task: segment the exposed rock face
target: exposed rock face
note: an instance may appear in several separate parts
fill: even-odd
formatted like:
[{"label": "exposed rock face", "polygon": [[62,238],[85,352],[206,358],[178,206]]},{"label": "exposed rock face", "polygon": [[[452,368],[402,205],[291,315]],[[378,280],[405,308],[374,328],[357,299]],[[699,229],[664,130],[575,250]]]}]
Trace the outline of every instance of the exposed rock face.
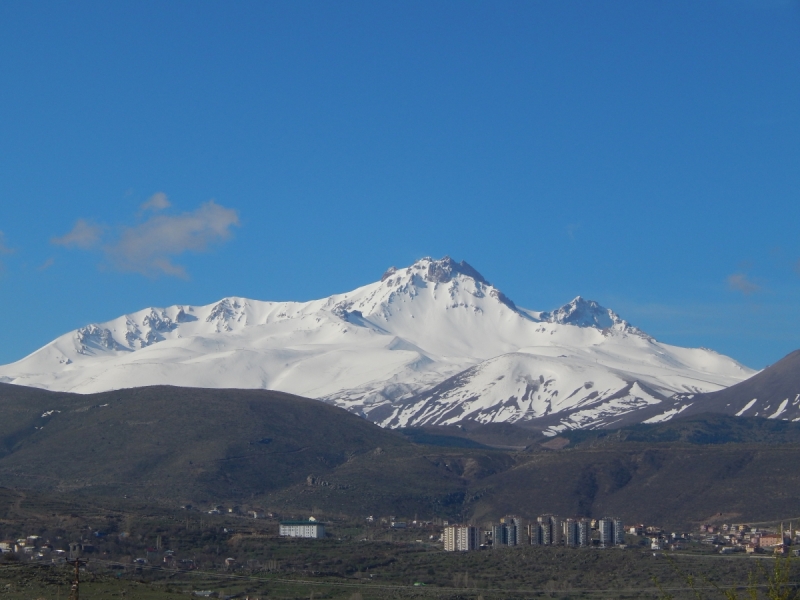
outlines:
[{"label": "exposed rock face", "polygon": [[206,319],[207,323],[214,323],[218,331],[233,331],[232,323],[246,318],[244,314],[244,304],[237,299],[230,300],[226,298],[216,304]]},{"label": "exposed rock face", "polygon": [[569,303],[551,312],[543,312],[540,316],[543,321],[581,327],[591,327],[603,330],[612,328],[645,337],[649,337],[637,328],[632,326],[610,309],[605,308],[592,300],[588,300],[578,296]]},{"label": "exposed rock face", "polygon": [[81,354],[90,354],[94,350],[102,350],[102,349],[115,351],[125,349],[115,340],[111,331],[107,328],[100,327],[94,323],[85,327],[78,329],[75,334],[76,348],[77,352]]},{"label": "exposed rock face", "polygon": [[426,281],[434,283],[448,283],[453,278],[454,274],[460,274],[468,276],[478,282],[489,285],[489,282],[475,269],[470,265],[464,261],[457,263],[448,256],[438,260],[428,259],[422,259],[431,261],[428,267],[427,273],[425,277]]},{"label": "exposed rock face", "polygon": [[582,327],[596,327],[600,329],[604,329],[623,322],[614,312],[601,306],[596,302],[578,296],[570,302],[551,312],[542,313],[542,320],[555,323],[576,325]]}]

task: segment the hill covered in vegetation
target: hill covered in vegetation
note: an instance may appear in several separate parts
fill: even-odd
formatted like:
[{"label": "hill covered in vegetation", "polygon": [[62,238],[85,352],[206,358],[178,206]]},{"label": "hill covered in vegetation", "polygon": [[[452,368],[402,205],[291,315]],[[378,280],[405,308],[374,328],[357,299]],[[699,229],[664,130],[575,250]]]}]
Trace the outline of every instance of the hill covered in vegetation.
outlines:
[{"label": "hill covered in vegetation", "polygon": [[654,425],[637,425],[616,430],[574,431],[552,439],[511,425],[385,430],[348,412],[324,403],[276,392],[252,390],[211,390],[161,386],[82,395],[60,393],[0,384],[0,486],[39,490],[87,500],[125,497],[175,506],[185,503],[203,506],[229,501],[283,512],[317,512],[364,516],[371,514],[484,522],[511,513],[530,519],[545,512],[586,516],[619,515],[627,522],[643,522],[679,527],[717,519],[757,521],[791,516],[800,504],[800,479],[793,467],[800,459],[800,425],[786,421],[704,414]]}]

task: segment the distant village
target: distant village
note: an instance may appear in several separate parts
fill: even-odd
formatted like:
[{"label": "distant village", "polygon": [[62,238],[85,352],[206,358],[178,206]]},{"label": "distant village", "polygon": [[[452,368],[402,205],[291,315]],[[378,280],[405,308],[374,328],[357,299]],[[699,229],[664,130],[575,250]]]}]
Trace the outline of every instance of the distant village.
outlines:
[{"label": "distant village", "polygon": [[[686,549],[692,543],[706,545],[724,554],[734,552],[787,554],[792,545],[800,545],[800,531],[794,530],[792,522],[787,529],[782,523],[778,528],[759,528],[746,524],[701,525],[698,532],[668,532],[660,527],[641,524],[627,525],[618,517],[608,517],[597,519],[579,518],[564,518],[554,515],[543,515],[525,525],[519,517],[509,516],[485,529],[471,525],[445,525],[442,537],[445,551],[468,551],[492,548],[514,547],[523,545],[610,548],[647,547],[653,551]],[[794,549],[793,553],[800,556],[800,549]]]},{"label": "distant village", "polygon": [[[508,516],[483,528],[475,525],[453,524],[443,520],[441,536],[431,535],[428,540],[441,543],[445,551],[458,552],[525,546],[545,546],[610,548],[645,547],[654,551],[687,549],[690,544],[700,544],[724,554],[736,552],[786,554],[795,546],[794,554],[800,555],[800,531],[795,530],[791,522],[787,528],[782,523],[778,528],[757,527],[747,524],[702,525],[696,532],[669,532],[660,527],[641,524],[625,525],[622,519],[615,517],[593,519],[578,517],[565,518],[547,513],[526,524],[520,517]],[[281,521],[278,534],[285,537],[325,538],[324,524],[312,518],[307,521]],[[432,521],[400,521],[391,517],[381,520],[393,530],[436,527]],[[375,518],[371,516],[365,520],[374,524]]]},{"label": "distant village", "polygon": [[[428,521],[420,520],[402,521],[393,516],[383,518],[365,517],[366,524],[374,528],[409,534],[395,539],[399,542],[409,542],[406,538],[420,536],[415,542],[439,545],[447,552],[465,552],[530,546],[588,548],[633,548],[654,551],[668,551],[704,548],[724,554],[739,552],[800,555],[800,531],[794,528],[794,524],[758,527],[754,524],[704,524],[692,532],[669,532],[660,527],[641,524],[627,524],[619,517],[607,517],[596,519],[545,514],[527,522],[518,516],[507,516],[494,523],[479,526],[472,524],[453,524],[443,520]],[[54,543],[37,535],[30,535],[14,540],[0,541],[0,554],[13,553],[20,558],[57,563],[63,563],[96,551],[95,545],[108,534],[98,531],[92,533],[92,538],[74,542],[60,539]],[[259,509],[245,511],[235,508],[216,507],[201,512],[210,515],[234,516],[245,519],[264,519],[278,522],[277,534],[281,537],[321,540],[332,535],[326,529],[326,524],[312,516],[301,520],[280,520],[279,515]],[[174,551],[160,547],[160,537],[155,548],[148,548],[147,557],[134,559],[134,564],[149,564],[154,555],[159,557],[158,561],[173,567],[193,569],[192,559],[179,560]],[[235,558],[227,558],[226,565],[235,565]],[[181,508],[197,511],[187,505]]]}]

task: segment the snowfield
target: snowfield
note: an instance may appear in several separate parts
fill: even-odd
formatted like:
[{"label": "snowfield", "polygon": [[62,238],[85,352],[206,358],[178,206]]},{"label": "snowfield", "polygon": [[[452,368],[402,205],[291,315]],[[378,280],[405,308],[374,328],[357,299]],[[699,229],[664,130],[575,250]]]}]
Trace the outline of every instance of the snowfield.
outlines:
[{"label": "snowfield", "polygon": [[746,379],[755,373],[732,359],[706,349],[687,349],[660,343],[596,303],[579,297],[551,313],[520,309],[467,264],[445,259],[423,259],[404,269],[389,269],[381,280],[349,292],[310,302],[267,302],[231,297],[211,305],[151,308],[67,333],[20,361],[0,367],[0,381],[55,390],[87,393],[158,384],[214,388],[266,388],[321,399],[362,415],[386,427],[456,423],[465,419],[480,421],[538,421],[550,434],[568,428],[608,426],[621,416],[661,402],[675,395],[714,391]]}]

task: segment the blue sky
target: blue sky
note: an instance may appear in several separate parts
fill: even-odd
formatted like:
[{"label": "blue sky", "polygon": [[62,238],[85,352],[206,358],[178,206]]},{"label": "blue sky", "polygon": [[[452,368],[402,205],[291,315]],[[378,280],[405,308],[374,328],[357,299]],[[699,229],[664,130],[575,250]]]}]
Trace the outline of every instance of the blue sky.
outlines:
[{"label": "blue sky", "polygon": [[0,7],[0,306],[0,364],[18,359],[68,330],[152,305],[205,304],[229,295],[274,300],[305,300],[342,292],[377,279],[389,265],[404,266],[423,256],[464,258],[522,307],[552,310],[578,294],[595,299],[664,342],[713,348],[756,368],[770,364],[800,345],[800,4],[795,0],[702,0],[658,2],[369,2],[1,2]]}]

